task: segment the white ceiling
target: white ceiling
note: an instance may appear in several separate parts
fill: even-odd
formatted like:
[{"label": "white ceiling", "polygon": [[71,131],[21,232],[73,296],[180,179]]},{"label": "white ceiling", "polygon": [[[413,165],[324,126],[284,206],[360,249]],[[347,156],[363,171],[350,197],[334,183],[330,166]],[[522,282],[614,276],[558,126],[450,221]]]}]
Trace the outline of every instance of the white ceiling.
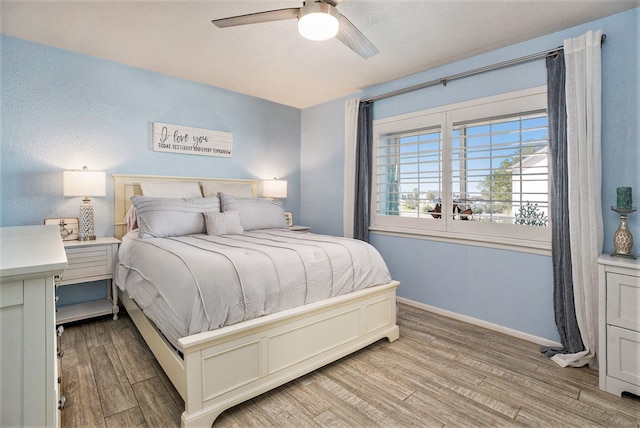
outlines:
[{"label": "white ceiling", "polygon": [[350,94],[369,86],[389,81],[475,55],[547,34],[640,6],[639,0],[343,0],[337,8],[370,39],[381,53],[365,61],[335,39],[323,42],[308,41],[297,34],[296,19],[221,29],[210,23],[214,19],[280,8],[302,6],[302,0],[216,0],[202,1],[180,0],[169,1],[149,0],[70,1],[66,0],[0,0],[1,30],[4,34],[230,90],[299,108],[305,108]]}]

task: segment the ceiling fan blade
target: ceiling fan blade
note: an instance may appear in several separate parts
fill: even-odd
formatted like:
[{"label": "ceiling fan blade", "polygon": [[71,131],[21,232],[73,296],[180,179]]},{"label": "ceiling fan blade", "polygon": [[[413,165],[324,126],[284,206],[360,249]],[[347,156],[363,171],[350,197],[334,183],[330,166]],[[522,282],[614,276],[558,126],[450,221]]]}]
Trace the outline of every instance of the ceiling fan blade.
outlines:
[{"label": "ceiling fan blade", "polygon": [[296,18],[298,17],[299,8],[286,8],[288,9],[283,9],[261,12],[225,18],[211,20],[213,24],[220,28],[267,22]]},{"label": "ceiling fan blade", "polygon": [[335,37],[348,47],[365,59],[371,58],[380,51],[344,16],[340,13],[339,20],[339,29],[337,34]]}]

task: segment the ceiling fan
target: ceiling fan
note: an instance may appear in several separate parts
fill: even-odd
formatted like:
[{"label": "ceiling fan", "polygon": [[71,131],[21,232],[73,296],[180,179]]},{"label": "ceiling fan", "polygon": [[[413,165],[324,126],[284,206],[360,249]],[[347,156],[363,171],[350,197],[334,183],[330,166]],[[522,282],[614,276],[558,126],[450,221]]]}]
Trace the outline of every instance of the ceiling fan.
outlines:
[{"label": "ceiling fan", "polygon": [[338,12],[336,8],[341,0],[305,0],[301,8],[292,8],[280,9],[212,20],[213,24],[220,28],[298,18],[298,30],[303,37],[313,40],[326,40],[335,37],[344,44],[365,59],[369,58],[377,54],[378,50],[348,19]]}]

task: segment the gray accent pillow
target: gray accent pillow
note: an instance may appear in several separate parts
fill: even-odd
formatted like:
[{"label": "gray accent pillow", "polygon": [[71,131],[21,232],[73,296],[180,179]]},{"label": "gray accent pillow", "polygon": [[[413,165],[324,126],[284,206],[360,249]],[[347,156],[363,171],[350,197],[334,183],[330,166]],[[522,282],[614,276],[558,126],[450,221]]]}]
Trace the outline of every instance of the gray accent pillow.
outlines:
[{"label": "gray accent pillow", "polygon": [[254,198],[242,198],[220,193],[221,212],[233,211],[237,211],[239,215],[241,223],[245,231],[270,228],[288,228],[287,224],[281,203],[270,199]]},{"label": "gray accent pillow", "polygon": [[244,231],[243,227],[240,221],[239,213],[236,211],[228,211],[224,212],[205,212],[204,215],[206,226],[207,235],[227,235],[242,234]]},{"label": "gray accent pillow", "polygon": [[206,233],[206,227],[202,212],[220,211],[219,197],[209,198],[179,199],[175,198],[156,198],[145,196],[132,196],[131,200],[136,210],[139,229],[139,235],[140,239],[180,236]]}]

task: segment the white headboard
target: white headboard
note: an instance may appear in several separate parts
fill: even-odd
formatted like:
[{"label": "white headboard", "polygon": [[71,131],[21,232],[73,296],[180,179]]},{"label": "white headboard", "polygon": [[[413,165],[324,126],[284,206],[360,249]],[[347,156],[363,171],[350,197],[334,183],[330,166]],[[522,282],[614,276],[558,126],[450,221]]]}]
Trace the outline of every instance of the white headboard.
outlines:
[{"label": "white headboard", "polygon": [[135,195],[143,195],[140,186],[140,181],[167,182],[186,181],[191,182],[195,181],[201,183],[209,182],[214,183],[228,184],[239,183],[247,183],[251,185],[253,197],[257,197],[259,180],[245,179],[203,178],[205,177],[183,177],[167,176],[145,175],[113,174],[114,182],[114,215],[115,237],[119,239],[127,233],[127,226],[124,220],[127,213],[131,205],[130,198]]}]

